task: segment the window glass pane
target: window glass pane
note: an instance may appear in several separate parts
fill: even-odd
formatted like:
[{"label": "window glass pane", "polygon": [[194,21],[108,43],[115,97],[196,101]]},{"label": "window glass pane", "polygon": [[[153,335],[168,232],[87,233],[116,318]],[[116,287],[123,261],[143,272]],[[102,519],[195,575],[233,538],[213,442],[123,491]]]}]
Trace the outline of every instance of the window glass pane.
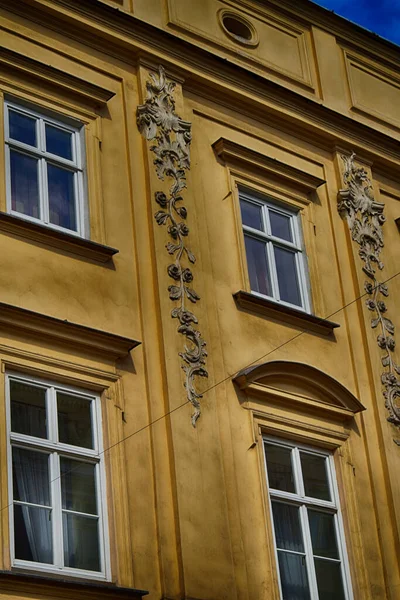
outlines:
[{"label": "window glass pane", "polygon": [[60,460],[62,499],[62,507],[65,509],[91,514],[97,514],[96,490],[95,479],[95,465],[70,459],[61,456]]},{"label": "window glass pane", "polygon": [[266,443],[265,446],[269,486],[271,488],[289,492],[295,492],[295,486],[291,458],[291,449]]},{"label": "window glass pane", "polygon": [[248,226],[259,230],[263,230],[261,210],[261,206],[248,202],[244,200],[240,200],[240,203],[242,219],[243,224]]},{"label": "window glass pane", "polygon": [[13,488],[14,500],[48,506],[50,505],[49,478],[49,455],[44,453],[24,449],[17,447],[13,447],[12,451],[13,473]]},{"label": "window glass pane", "polygon": [[93,448],[93,441],[91,415],[91,402],[90,400],[62,392],[57,392],[58,429],[59,437],[59,441],[65,443],[86,448]]},{"label": "window glass pane", "polygon": [[36,218],[40,218],[39,199],[38,174],[38,160],[15,151],[11,149],[10,154],[11,182],[11,200],[12,210]]},{"label": "window glass pane", "polygon": [[303,552],[304,550],[300,521],[299,507],[293,505],[272,501],[272,507],[275,533],[277,548],[299,552]]},{"label": "window glass pane", "polygon": [[48,163],[47,165],[48,181],[49,207],[50,223],[72,230],[77,230],[76,216],[74,182],[74,172],[58,167]]},{"label": "window glass pane", "polygon": [[27,383],[10,380],[11,414],[11,430],[14,432],[42,438],[47,438],[46,394],[46,390]]},{"label": "window glass pane", "polygon": [[280,576],[282,591],[282,600],[310,600],[310,596],[305,557],[301,555],[291,554],[279,551],[278,556]]},{"label": "window glass pane", "polygon": [[268,211],[269,215],[271,230],[272,235],[273,235],[287,241],[291,242],[293,241],[291,229],[290,217],[286,216],[282,214],[269,209]]},{"label": "window glass pane", "polygon": [[64,560],[65,566],[75,568],[93,571],[101,571],[100,562],[98,526],[98,519],[94,518],[84,517],[68,513],[63,513]]},{"label": "window glass pane", "polygon": [[34,507],[23,505],[14,505],[14,532],[15,558],[23,560],[52,564],[53,560],[51,510],[43,508]]},{"label": "window glass pane", "polygon": [[268,296],[272,296],[272,291],[269,270],[266,255],[266,247],[265,243],[245,235],[245,243],[247,260],[249,275],[251,290]]},{"label": "window glass pane", "polygon": [[295,257],[295,253],[279,247],[274,246],[274,250],[280,297],[280,299],[295,305],[301,306],[301,299],[298,281]]},{"label": "window glass pane", "polygon": [[314,555],[335,559],[339,559],[336,536],[336,529],[334,519],[334,515],[314,510],[308,509],[309,521]]},{"label": "window glass pane", "polygon": [[345,600],[345,597],[341,572],[340,563],[338,563],[321,559],[315,559],[315,567],[317,580],[317,584],[319,596],[319,600]]},{"label": "window glass pane", "polygon": [[329,501],[331,497],[326,466],[326,458],[321,456],[314,455],[304,452],[300,452],[301,463],[304,483],[305,493],[308,496]]},{"label": "window glass pane", "polygon": [[67,159],[72,160],[72,134],[66,131],[48,124],[47,123],[45,127],[46,133],[46,151],[50,153],[54,154]]},{"label": "window glass pane", "polygon": [[37,143],[36,138],[36,119],[12,110],[9,110],[9,137],[20,142],[36,147]]}]

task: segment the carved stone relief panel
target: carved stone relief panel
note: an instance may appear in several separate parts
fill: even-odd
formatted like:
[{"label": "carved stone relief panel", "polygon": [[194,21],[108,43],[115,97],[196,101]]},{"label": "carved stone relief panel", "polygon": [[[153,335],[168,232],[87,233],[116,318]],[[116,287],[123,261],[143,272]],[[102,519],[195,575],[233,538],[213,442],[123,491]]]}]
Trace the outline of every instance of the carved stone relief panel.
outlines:
[{"label": "carved stone relief panel", "polygon": [[355,157],[354,153],[350,156],[342,156],[344,167],[343,178],[346,187],[338,192],[338,211],[347,220],[353,241],[359,245],[359,256],[363,264],[362,269],[367,278],[364,283],[364,287],[367,297],[365,302],[368,309],[371,313],[371,326],[377,333],[376,341],[382,352],[381,362],[383,369],[381,376],[381,380],[386,407],[389,413],[388,421],[400,427],[400,366],[396,363],[394,355],[396,344],[394,335],[395,331],[394,325],[388,316],[388,310],[387,299],[389,295],[388,286],[378,274],[385,268],[380,255],[384,245],[383,226],[385,221],[384,210],[385,204],[375,201],[372,184],[367,172],[363,167],[357,167],[354,161]]},{"label": "carved stone relief panel", "polygon": [[186,172],[190,167],[191,123],[183,120],[175,111],[175,100],[173,95],[175,84],[167,79],[164,68],[160,65],[158,73],[151,73],[147,85],[147,97],[144,104],[137,108],[137,124],[140,132],[147,140],[153,142],[150,149],[155,155],[154,164],[158,178],[163,181],[167,178],[171,183],[168,195],[161,191],[155,192],[155,201],[159,207],[154,216],[158,225],[167,227],[170,240],[166,245],[166,249],[173,261],[166,269],[173,282],[168,288],[169,297],[176,305],[171,312],[171,317],[178,320],[178,332],[186,338],[183,351],[179,355],[182,360],[182,367],[185,373],[185,387],[188,401],[193,405],[192,423],[194,427],[200,415],[200,400],[202,396],[196,389],[194,381],[195,376],[208,377],[208,373],[205,367],[207,353],[205,349],[206,343],[197,327],[198,320],[194,313],[187,308],[187,303],[196,304],[201,298],[191,286],[194,277],[193,269],[196,259],[188,245],[189,228],[186,223],[187,210],[183,203],[183,191],[186,187]]}]

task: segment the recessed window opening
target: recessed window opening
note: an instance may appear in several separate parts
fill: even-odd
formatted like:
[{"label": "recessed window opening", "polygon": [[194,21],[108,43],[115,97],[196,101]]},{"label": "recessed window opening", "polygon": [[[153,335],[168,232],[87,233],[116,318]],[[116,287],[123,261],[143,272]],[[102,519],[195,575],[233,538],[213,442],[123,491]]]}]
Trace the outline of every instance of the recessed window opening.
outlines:
[{"label": "recessed window opening", "polygon": [[264,438],[264,446],[276,558],[279,574],[281,600],[353,600],[338,494],[332,455],[324,451],[279,440]]},{"label": "recessed window opening", "polygon": [[67,574],[87,578],[105,579],[107,575],[108,554],[106,529],[104,457],[101,444],[101,430],[100,399],[96,394],[34,378],[10,374],[7,378],[7,392],[9,407],[9,460],[11,555],[13,566],[20,569]]},{"label": "recessed window opening", "polygon": [[278,203],[268,197],[261,197],[240,189],[239,195],[244,237],[250,287],[252,292],[269,298],[277,302],[299,309],[310,312],[310,304],[308,290],[306,258],[303,246],[299,211],[296,208]]},{"label": "recessed window opening", "polygon": [[84,237],[85,233],[84,212],[84,160],[82,127],[72,125],[70,120],[62,117],[58,119],[24,106],[7,101],[5,105],[5,140],[7,183],[7,212],[25,219],[40,223],[55,229],[63,230]]}]

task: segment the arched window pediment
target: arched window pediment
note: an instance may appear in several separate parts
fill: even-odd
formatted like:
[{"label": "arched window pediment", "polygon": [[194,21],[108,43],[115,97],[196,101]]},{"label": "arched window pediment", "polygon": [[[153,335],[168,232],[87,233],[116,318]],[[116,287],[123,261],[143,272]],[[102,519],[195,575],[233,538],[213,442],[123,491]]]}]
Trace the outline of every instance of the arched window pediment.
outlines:
[{"label": "arched window pediment", "polygon": [[328,413],[335,419],[344,420],[352,419],[356,413],[366,409],[357,398],[344,386],[332,377],[312,366],[302,363],[280,360],[256,365],[240,371],[235,377],[233,381],[249,396],[255,397],[260,400],[269,398],[284,404],[296,405],[300,411]]}]

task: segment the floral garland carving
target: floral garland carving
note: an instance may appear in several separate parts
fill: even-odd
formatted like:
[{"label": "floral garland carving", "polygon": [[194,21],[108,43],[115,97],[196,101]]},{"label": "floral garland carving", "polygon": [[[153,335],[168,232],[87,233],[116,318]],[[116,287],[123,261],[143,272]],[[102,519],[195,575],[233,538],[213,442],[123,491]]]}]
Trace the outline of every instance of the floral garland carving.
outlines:
[{"label": "floral garland carving", "polygon": [[366,305],[373,314],[371,321],[371,328],[380,330],[377,336],[377,343],[384,353],[381,359],[382,365],[385,369],[381,376],[386,407],[389,412],[388,421],[400,427],[400,408],[399,404],[400,396],[400,366],[396,364],[393,354],[396,346],[394,337],[395,329],[393,322],[386,316],[387,306],[383,298],[389,296],[388,285],[378,282],[377,271],[385,268],[379,256],[384,245],[382,226],[385,222],[384,209],[384,204],[374,201],[373,189],[366,170],[362,167],[356,167],[354,161],[355,153],[350,156],[342,156],[345,169],[343,175],[346,188],[339,191],[338,198],[338,212],[347,219],[352,238],[360,246],[359,255],[363,262],[363,270],[369,279],[365,281],[364,288],[369,297],[366,301]]},{"label": "floral garland carving", "polygon": [[164,68],[160,65],[158,74],[150,73],[150,79],[146,84],[147,96],[144,104],[137,108],[137,126],[142,135],[149,141],[155,141],[150,149],[155,155],[154,163],[158,178],[163,181],[166,177],[172,180],[168,195],[161,191],[155,192],[155,200],[161,209],[154,214],[158,225],[167,225],[167,230],[172,240],[165,245],[169,254],[174,257],[174,262],[168,265],[167,271],[174,283],[168,287],[170,300],[178,303],[171,312],[171,317],[179,320],[178,332],[184,336],[188,342],[184,346],[184,351],[178,354],[182,359],[182,367],[186,376],[185,385],[188,401],[195,407],[191,419],[194,428],[200,415],[200,400],[202,396],[194,387],[194,376],[209,377],[204,365],[207,354],[205,349],[206,343],[194,325],[198,323],[197,317],[187,309],[185,304],[187,300],[194,304],[201,298],[190,285],[193,280],[192,268],[183,264],[186,259],[192,265],[197,260],[188,247],[186,242],[190,229],[186,226],[187,210],[182,204],[183,198],[181,194],[186,185],[186,172],[190,167],[189,147],[191,142],[191,123],[183,120],[176,114],[173,94],[175,83],[167,80]]}]

